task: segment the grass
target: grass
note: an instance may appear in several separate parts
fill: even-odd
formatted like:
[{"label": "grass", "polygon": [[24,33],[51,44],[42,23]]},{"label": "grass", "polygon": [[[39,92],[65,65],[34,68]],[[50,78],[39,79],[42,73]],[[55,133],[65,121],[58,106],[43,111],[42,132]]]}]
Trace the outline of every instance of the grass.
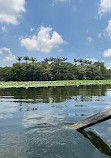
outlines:
[{"label": "grass", "polygon": [[50,87],[65,86],[73,86],[88,85],[102,85],[111,84],[111,80],[66,80],[64,81],[23,81],[25,82],[21,81],[22,82],[12,81],[8,82],[0,81],[0,89],[5,88],[19,88],[23,87],[22,88],[39,87]]}]

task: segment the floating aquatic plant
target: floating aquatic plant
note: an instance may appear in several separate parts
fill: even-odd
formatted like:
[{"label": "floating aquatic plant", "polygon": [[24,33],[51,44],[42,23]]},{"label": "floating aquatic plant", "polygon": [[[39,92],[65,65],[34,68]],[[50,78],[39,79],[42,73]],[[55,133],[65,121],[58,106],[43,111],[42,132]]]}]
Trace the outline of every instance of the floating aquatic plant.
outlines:
[{"label": "floating aquatic plant", "polygon": [[36,87],[34,88],[39,87],[50,87],[65,86],[72,86],[87,85],[97,85],[95,84],[100,85],[102,85],[111,84],[111,80],[66,80],[64,81],[32,81],[18,82],[14,81],[16,82],[12,81],[8,82],[1,81],[0,84],[0,88],[19,88],[23,87],[21,88],[25,88]]}]

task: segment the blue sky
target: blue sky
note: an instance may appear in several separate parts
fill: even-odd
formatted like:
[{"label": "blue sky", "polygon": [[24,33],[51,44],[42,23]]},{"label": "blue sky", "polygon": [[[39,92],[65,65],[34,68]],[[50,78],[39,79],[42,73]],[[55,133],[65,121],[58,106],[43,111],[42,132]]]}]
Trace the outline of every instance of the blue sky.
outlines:
[{"label": "blue sky", "polygon": [[16,61],[16,57],[23,56],[36,57],[38,61],[40,61],[47,57],[67,57],[69,62],[73,62],[73,58],[78,58],[89,59],[93,61],[104,61],[106,66],[109,68],[111,67],[111,0],[91,0],[93,1],[85,0],[30,0],[32,1],[24,0],[0,0],[0,66],[9,66]]}]

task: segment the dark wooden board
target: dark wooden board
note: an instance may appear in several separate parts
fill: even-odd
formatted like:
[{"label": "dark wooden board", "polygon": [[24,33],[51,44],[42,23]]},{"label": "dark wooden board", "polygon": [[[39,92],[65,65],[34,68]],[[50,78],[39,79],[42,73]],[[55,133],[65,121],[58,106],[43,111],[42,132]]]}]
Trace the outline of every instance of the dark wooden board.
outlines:
[{"label": "dark wooden board", "polygon": [[99,123],[105,121],[109,119],[111,119],[111,108],[106,110],[105,110],[94,115],[88,118],[76,123],[73,125],[71,125],[71,129],[74,129],[79,131],[86,128]]}]

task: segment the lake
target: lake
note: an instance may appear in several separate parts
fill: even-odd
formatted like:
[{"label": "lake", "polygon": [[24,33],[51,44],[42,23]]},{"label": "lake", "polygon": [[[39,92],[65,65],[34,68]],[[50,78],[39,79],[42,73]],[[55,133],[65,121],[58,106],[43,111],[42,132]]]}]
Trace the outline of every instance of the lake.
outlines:
[{"label": "lake", "polygon": [[95,125],[81,132],[81,133],[75,130],[71,130],[69,126],[73,124],[107,108],[111,107],[111,85],[95,85],[90,86],[84,86],[60,87],[38,88],[28,88],[30,89],[18,88],[0,89],[0,158],[104,158],[111,157],[111,120],[106,121],[102,123]]}]

